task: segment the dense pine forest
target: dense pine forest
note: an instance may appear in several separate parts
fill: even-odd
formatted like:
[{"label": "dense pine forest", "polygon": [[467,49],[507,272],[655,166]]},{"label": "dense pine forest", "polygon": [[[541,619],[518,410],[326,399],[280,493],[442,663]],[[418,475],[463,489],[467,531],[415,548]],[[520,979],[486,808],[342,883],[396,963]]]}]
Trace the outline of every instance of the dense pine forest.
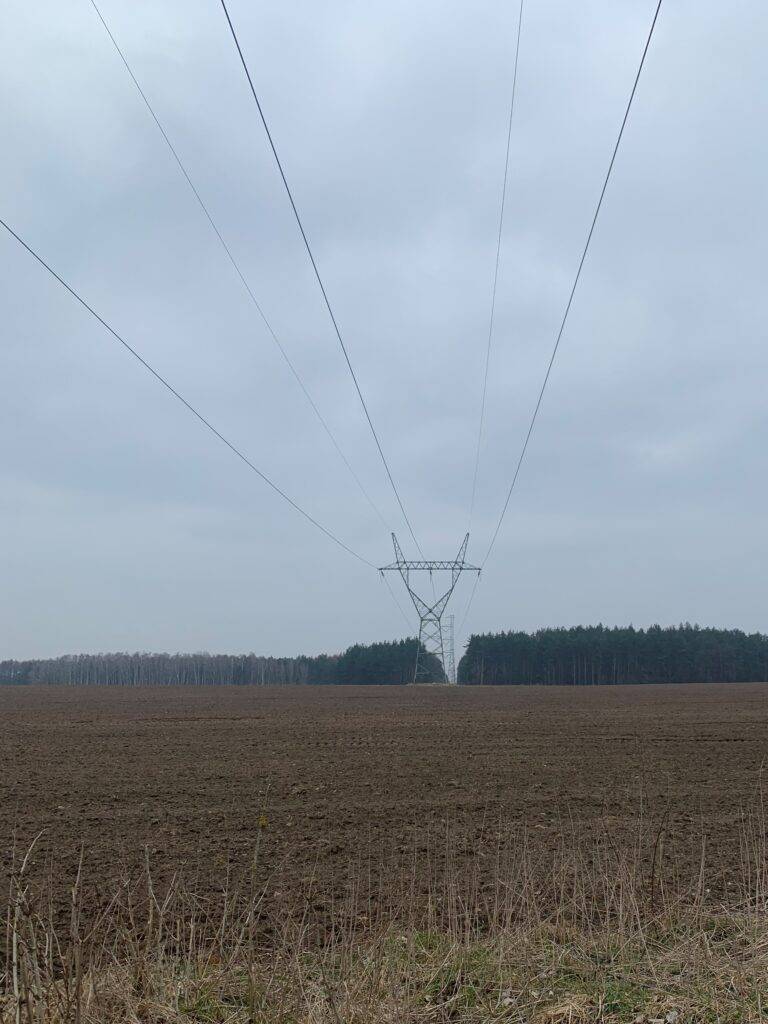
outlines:
[{"label": "dense pine forest", "polygon": [[[415,638],[387,643],[353,646],[341,655],[323,655],[315,657],[273,658],[253,655],[239,655],[122,653],[66,656],[52,659],[0,662],[0,684],[101,685],[113,686],[186,685],[276,685],[329,684],[404,684],[411,681],[417,646]],[[443,681],[442,669],[437,658],[426,656],[434,682]]]},{"label": "dense pine forest", "polygon": [[[538,630],[534,633],[512,632],[472,636],[458,667],[458,683],[465,685],[600,685],[626,683],[730,682],[768,681],[768,635],[687,625],[642,629],[598,626]],[[408,640],[353,646],[341,654],[286,658],[240,655],[122,653],[66,656],[52,659],[0,662],[0,684],[112,685],[116,686],[183,685],[293,685],[406,684],[411,682],[418,641]],[[438,659],[423,652],[433,682],[445,681]]]},{"label": "dense pine forest", "polygon": [[768,681],[768,636],[759,633],[747,634],[738,630],[722,630],[685,624],[675,627],[653,626],[647,629],[596,626],[586,627],[543,629],[535,633],[511,632],[472,636],[458,667],[458,683],[466,685],[542,684],[547,685],[597,685],[631,683],[735,682]]},{"label": "dense pine forest", "polygon": [[[316,659],[311,682],[326,682],[345,685],[368,683],[408,684],[412,682],[417,646],[415,638],[387,643],[380,643],[369,645],[354,645],[336,660],[330,679],[318,678],[317,663],[322,659]],[[427,653],[422,646],[421,659],[430,675],[426,681],[444,682],[445,678],[439,659]]]}]

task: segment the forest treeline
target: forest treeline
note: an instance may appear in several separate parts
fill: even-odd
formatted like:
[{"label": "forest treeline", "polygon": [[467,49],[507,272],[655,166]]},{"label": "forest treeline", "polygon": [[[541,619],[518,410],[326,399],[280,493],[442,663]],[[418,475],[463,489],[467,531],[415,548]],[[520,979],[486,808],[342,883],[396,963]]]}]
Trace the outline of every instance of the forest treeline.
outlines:
[{"label": "forest treeline", "polygon": [[[686,625],[643,629],[598,626],[538,630],[534,633],[510,632],[472,636],[458,667],[458,683],[466,685],[542,684],[547,685],[600,685],[626,683],[734,682],[768,681],[768,635]],[[341,654],[284,658],[243,655],[121,653],[67,656],[50,659],[0,662],[0,683],[21,684],[134,686],[167,685],[289,685],[406,684],[412,682],[417,640],[408,640],[352,646]],[[440,662],[421,649],[433,682],[445,681]]]},{"label": "forest treeline", "polygon": [[632,683],[734,682],[768,681],[768,636],[759,633],[747,634],[741,631],[704,628],[686,623],[675,627],[653,626],[647,629],[605,626],[542,629],[534,633],[508,632],[472,636],[458,667],[458,683],[466,685],[542,684],[547,685],[598,685]]},{"label": "forest treeline", "polygon": [[[26,685],[119,686],[232,685],[372,684],[404,684],[411,681],[417,646],[415,638],[393,642],[351,646],[341,655],[300,656],[293,658],[278,658],[248,655],[122,653],[70,655],[51,659],[0,662],[0,683]],[[426,655],[434,681],[443,681],[442,668],[436,658]]]}]

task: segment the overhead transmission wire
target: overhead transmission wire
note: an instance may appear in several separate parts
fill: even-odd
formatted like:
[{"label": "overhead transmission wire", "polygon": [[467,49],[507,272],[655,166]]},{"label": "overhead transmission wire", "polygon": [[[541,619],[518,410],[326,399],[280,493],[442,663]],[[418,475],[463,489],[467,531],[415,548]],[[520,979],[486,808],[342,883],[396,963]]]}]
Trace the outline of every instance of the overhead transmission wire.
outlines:
[{"label": "overhead transmission wire", "polygon": [[4,220],[0,217],[0,225],[89,313],[100,323],[127,352],[131,355],[175,398],[209,431],[279,496],[305,519],[341,548],[359,561],[372,568],[376,568],[370,561],[354,550],[303,508],[261,470],[232,442],[225,436],[162,375],[119,333]]},{"label": "overhead transmission wire", "polygon": [[261,121],[277,166],[305,247],[346,363],[388,479],[413,542],[423,558],[425,557],[413,529],[374,425],[324,284],[278,153],[247,63],[225,1],[220,0],[229,28],[233,40]]},{"label": "overhead transmission wire", "polygon": [[163,138],[171,154],[247,294],[318,420],[356,484],[358,488],[385,528],[390,531],[390,526],[362,483],[317,405],[263,310],[230,247],[214,219],[174,145],[140,83],[129,62],[95,0],[90,0],[92,6],[149,113]]},{"label": "overhead transmission wire", "polygon": [[489,321],[479,422],[476,445],[468,528],[470,532],[475,506],[480,457],[486,406],[488,381],[492,342],[494,327],[503,227],[507,192],[512,131],[515,105],[524,1],[520,0],[518,17],[510,103],[507,128],[506,147],[502,191],[500,206]]},{"label": "overhead transmission wire", "polygon": [[[659,16],[663,0],[658,0],[626,107],[608,167],[579,262],[574,280],[533,412],[525,438],[503,506],[486,553],[481,563],[481,570],[485,565],[494,547],[522,466],[543,400],[544,395],[559,348],[605,196],[633,103]],[[469,614],[479,581],[479,574],[474,585],[459,629],[461,630]]]},{"label": "overhead transmission wire", "polygon": [[392,598],[399,610],[409,629],[413,629],[413,624],[402,607],[385,573],[381,573],[380,575],[384,582]]},{"label": "overhead transmission wire", "polygon": [[[319,409],[312,396],[273,328],[234,255],[187,170],[165,128],[148,98],[135,73],[95,0],[90,0],[93,8],[120,59],[134,84],[143,102],[157,127],[178,167],[251,301],[321,425],[356,484],[358,488],[385,528],[391,532],[390,526],[362,483]],[[385,580],[391,597],[410,628],[411,624],[387,580]]]}]

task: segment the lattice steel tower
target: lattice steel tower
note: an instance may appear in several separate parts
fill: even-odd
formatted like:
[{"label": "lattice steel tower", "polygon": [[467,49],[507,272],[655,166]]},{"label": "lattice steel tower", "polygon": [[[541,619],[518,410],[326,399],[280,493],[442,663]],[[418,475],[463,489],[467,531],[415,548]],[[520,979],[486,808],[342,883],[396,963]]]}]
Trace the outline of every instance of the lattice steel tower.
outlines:
[{"label": "lattice steel tower", "polygon": [[[414,683],[429,677],[429,669],[422,656],[422,644],[426,652],[438,656],[448,682],[455,682],[455,670],[445,661],[448,653],[443,631],[442,618],[461,573],[467,571],[480,573],[481,569],[464,561],[469,538],[467,532],[455,560],[410,560],[406,559],[393,532],[392,537],[396,561],[379,569],[382,574],[386,571],[398,571],[417,612],[420,620],[419,639],[414,670]],[[423,572],[430,573],[430,578],[434,581],[434,573],[450,573],[450,584],[440,597],[435,596],[434,589],[432,603],[424,600],[413,589],[410,578],[411,572]]]},{"label": "lattice steel tower", "polygon": [[445,617],[445,627],[443,631],[443,636],[446,661],[445,659],[444,665],[446,676],[448,683],[453,684],[457,683],[455,660],[454,615],[450,614]]}]

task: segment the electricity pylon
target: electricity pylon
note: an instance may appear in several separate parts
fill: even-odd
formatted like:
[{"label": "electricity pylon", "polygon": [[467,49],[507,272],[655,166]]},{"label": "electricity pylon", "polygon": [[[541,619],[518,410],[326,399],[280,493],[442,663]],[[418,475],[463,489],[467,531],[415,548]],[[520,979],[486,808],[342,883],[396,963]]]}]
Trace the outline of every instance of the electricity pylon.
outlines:
[{"label": "electricity pylon", "polygon": [[[449,676],[442,623],[443,614],[462,572],[470,571],[480,573],[481,569],[464,561],[469,538],[467,532],[455,560],[410,560],[406,559],[393,532],[392,537],[396,561],[380,568],[379,572],[392,571],[399,572],[419,617],[420,627],[413,681],[418,682],[420,678],[429,678],[429,669],[422,656],[422,645],[426,652],[438,657],[449,682],[454,682],[453,671]],[[410,573],[427,571],[434,580],[433,573],[450,573],[450,584],[440,597],[434,596],[431,604],[417,595],[411,584]]]},{"label": "electricity pylon", "polygon": [[454,633],[454,614],[446,615],[446,625],[444,631],[444,643],[446,659],[445,666],[445,671],[448,683],[453,684],[457,683],[455,660]]}]

